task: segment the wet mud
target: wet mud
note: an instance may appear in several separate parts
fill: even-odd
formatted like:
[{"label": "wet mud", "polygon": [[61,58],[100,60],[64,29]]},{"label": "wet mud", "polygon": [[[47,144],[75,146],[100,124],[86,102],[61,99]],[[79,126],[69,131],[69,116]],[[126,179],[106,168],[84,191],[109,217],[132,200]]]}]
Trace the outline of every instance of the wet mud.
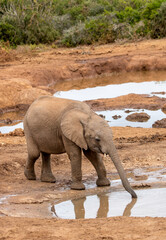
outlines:
[{"label": "wet mud", "polygon": [[86,183],[86,190],[80,193],[79,192],[63,188],[59,189],[59,194],[52,192],[37,193],[25,194],[5,195],[0,198],[0,212],[2,216],[23,217],[34,218],[32,217],[45,218],[78,219],[103,218],[117,216],[128,216],[143,217],[147,216],[152,217],[166,217],[166,208],[165,204],[166,188],[164,188],[166,180],[166,168],[157,167],[139,168],[127,173],[129,179],[138,196],[138,199],[132,199],[130,195],[122,188],[120,179],[119,179],[117,174],[113,176],[114,180],[112,180],[111,187],[98,188],[91,182]]}]

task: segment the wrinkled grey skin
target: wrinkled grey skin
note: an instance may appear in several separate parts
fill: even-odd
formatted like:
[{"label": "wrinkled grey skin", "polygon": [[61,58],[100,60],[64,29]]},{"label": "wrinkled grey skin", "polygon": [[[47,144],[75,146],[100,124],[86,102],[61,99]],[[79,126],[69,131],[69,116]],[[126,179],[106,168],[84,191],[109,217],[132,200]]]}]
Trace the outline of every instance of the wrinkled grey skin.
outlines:
[{"label": "wrinkled grey skin", "polygon": [[96,184],[99,186],[109,186],[110,182],[106,177],[106,171],[102,159],[101,154],[109,154],[119,174],[125,189],[135,198],[137,197],[134,191],[132,190],[120,161],[115,147],[113,143],[111,130],[106,121],[92,111],[88,105],[83,102],[46,96],[38,99],[33,103],[28,110],[24,119],[24,129],[27,143],[28,157],[25,168],[25,176],[30,180],[35,180],[36,178],[34,167],[35,162],[39,157],[41,152],[42,158],[41,181],[50,182],[55,182],[56,180],[51,170],[50,159],[50,154],[56,154],[67,153],[71,163],[72,177],[71,189],[86,189],[82,182],[81,161],[81,156],[82,150],[86,157],[90,160],[96,170],[98,177]]}]

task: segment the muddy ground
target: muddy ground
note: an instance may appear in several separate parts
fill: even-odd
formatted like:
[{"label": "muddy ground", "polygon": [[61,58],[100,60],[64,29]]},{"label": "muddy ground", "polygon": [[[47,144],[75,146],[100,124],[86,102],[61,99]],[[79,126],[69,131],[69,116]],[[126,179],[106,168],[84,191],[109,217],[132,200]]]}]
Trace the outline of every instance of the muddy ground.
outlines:
[{"label": "muddy ground", "polygon": [[[47,207],[48,202],[82,196],[85,191],[74,191],[69,188],[71,181],[70,168],[70,164],[66,154],[56,156],[52,156],[52,168],[57,180],[57,183],[44,183],[40,182],[40,159],[36,164],[37,181],[29,181],[24,178],[24,167],[27,153],[24,135],[21,130],[11,134],[0,134],[0,239],[95,239],[109,239],[113,240],[120,239],[144,239],[148,240],[159,239],[163,240],[166,239],[166,222],[165,218],[153,218],[117,217],[93,219],[67,220],[53,218]],[[70,83],[70,79],[75,79],[75,87],[79,88],[79,84],[86,85],[86,78],[96,78],[99,85],[104,83],[99,81],[104,74],[106,76],[105,81],[109,81],[113,73],[126,72],[130,71],[133,75],[132,79],[127,79],[121,78],[121,82],[133,81],[134,75],[146,70],[152,74],[157,74],[153,71],[166,71],[166,39],[153,41],[145,41],[134,43],[118,44],[89,47],[82,47],[71,49],[55,49],[37,50],[33,52],[23,48],[7,53],[2,52],[0,59],[0,115],[1,119],[8,118],[2,113],[6,113],[14,109],[18,111],[27,109],[30,103],[40,95],[47,95],[59,90],[66,90],[71,88]],[[152,182],[148,185],[144,183],[143,179],[139,178],[135,169],[153,169],[161,168],[166,169],[166,128],[161,128],[155,129],[151,128],[147,129],[140,128],[120,127],[113,127],[114,140],[123,165],[129,177],[133,179],[132,185],[134,189],[150,187],[165,187],[166,183],[162,181]],[[83,181],[88,185],[94,184],[94,187],[86,190],[87,195],[108,190],[108,188],[95,188],[96,175],[94,170],[87,159],[83,158]],[[137,104],[141,102],[141,107],[150,105],[149,109],[157,106],[157,109],[163,108],[165,104],[165,100],[153,98],[150,102],[145,96],[138,96],[134,97],[130,95],[125,97],[125,104]],[[117,179],[116,170],[107,156],[103,156],[109,179]],[[119,99],[118,108],[124,106],[124,99]],[[112,99],[111,104],[116,110],[118,102]],[[104,103],[98,105],[90,103],[92,107],[100,106]],[[116,191],[116,187],[112,186],[112,191]],[[106,101],[104,106],[111,106]],[[118,190],[123,190],[121,184]],[[13,114],[13,119],[18,118]],[[116,76],[112,81],[116,82]]]}]

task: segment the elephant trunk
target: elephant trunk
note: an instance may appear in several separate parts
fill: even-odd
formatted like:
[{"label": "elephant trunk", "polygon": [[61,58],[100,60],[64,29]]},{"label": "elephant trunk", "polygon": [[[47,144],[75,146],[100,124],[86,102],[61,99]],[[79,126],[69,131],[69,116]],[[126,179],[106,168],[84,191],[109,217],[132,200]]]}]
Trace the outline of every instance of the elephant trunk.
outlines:
[{"label": "elephant trunk", "polygon": [[121,179],[123,185],[126,190],[127,191],[131,194],[132,198],[137,198],[137,196],[135,192],[133,191],[127,178],[125,172],[118,156],[118,154],[114,145],[112,143],[111,149],[109,151],[109,155],[111,158],[118,172]]}]

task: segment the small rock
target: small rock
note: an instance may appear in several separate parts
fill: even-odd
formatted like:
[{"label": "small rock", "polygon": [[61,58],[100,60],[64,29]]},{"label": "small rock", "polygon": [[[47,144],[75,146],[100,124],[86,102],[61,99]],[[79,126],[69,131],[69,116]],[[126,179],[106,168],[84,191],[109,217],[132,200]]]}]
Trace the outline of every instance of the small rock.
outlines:
[{"label": "small rock", "polygon": [[105,119],[105,116],[103,114],[99,114],[100,117]]},{"label": "small rock", "polygon": [[159,120],[155,122],[152,126],[154,128],[166,128],[166,118],[161,119],[163,120]]},{"label": "small rock", "polygon": [[125,110],[125,113],[129,113],[133,111],[132,110]]},{"label": "small rock", "polygon": [[116,120],[122,117],[119,115],[115,115],[111,117]]},{"label": "small rock", "polygon": [[12,124],[12,120],[8,118],[4,120],[4,123],[8,124]]},{"label": "small rock", "polygon": [[135,113],[128,115],[126,118],[126,120],[134,122],[147,122],[150,118],[150,116],[146,113]]},{"label": "small rock", "polygon": [[164,104],[161,110],[165,113],[166,113],[166,104]]},{"label": "small rock", "polygon": [[166,93],[166,92],[162,91],[164,92],[152,92],[152,94],[158,94],[165,95]]}]

